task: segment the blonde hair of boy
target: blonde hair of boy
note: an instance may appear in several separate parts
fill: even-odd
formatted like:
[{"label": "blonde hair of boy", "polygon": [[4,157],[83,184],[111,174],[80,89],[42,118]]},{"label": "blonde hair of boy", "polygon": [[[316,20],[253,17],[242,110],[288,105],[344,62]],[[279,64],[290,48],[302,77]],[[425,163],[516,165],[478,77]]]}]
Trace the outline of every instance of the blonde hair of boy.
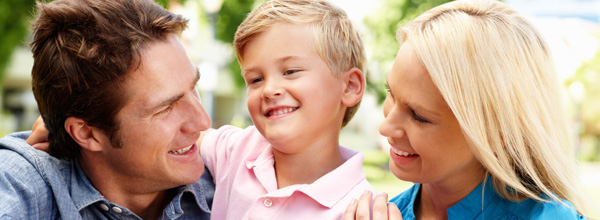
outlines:
[{"label": "blonde hair of boy", "polygon": [[[243,59],[243,51],[245,46],[252,38],[268,29],[271,25],[284,22],[295,24],[307,24],[312,26],[316,50],[320,56],[328,65],[335,76],[339,76],[344,72],[352,68],[356,67],[364,73],[365,59],[365,54],[362,40],[360,34],[353,26],[346,13],[338,7],[326,1],[318,0],[273,0],[265,3],[256,9],[241,23],[236,32],[234,39],[234,46],[239,63],[241,64]],[[346,109],[342,124],[342,128],[349,122],[356,112],[360,104],[360,101],[355,105]]]},{"label": "blonde hair of boy", "polygon": [[584,213],[585,202],[580,181],[575,172],[574,150],[568,129],[569,125],[562,107],[561,93],[549,47],[530,23],[505,4],[495,1],[459,1],[439,6],[420,16],[403,28],[398,30],[399,42],[410,42],[457,119],[473,153],[492,176],[495,189],[501,196],[513,201],[519,201],[529,198],[545,202],[552,200],[561,203],[560,198],[570,201],[580,214]]}]

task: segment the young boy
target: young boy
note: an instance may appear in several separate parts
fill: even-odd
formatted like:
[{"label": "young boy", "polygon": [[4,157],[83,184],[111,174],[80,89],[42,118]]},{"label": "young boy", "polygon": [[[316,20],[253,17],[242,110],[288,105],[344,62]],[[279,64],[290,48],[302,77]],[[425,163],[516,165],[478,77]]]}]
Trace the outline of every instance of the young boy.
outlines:
[{"label": "young boy", "polygon": [[[365,60],[362,41],[344,11],[324,0],[273,0],[264,4],[251,13],[237,29],[234,45],[247,87],[248,109],[255,125],[244,129],[228,126],[202,134],[198,141],[205,164],[214,177],[216,187],[211,214],[214,219],[341,219],[346,208],[353,198],[358,198],[366,191],[375,191],[367,181],[362,168],[363,154],[339,145],[340,129],[347,124],[357,110],[365,88],[365,78],[362,72]],[[44,135],[39,127],[35,132]]]},{"label": "young boy", "polygon": [[365,79],[362,72],[365,58],[361,39],[343,10],[325,1],[317,0],[273,0],[264,4],[252,12],[239,27],[235,36],[234,45],[247,87],[248,109],[255,125],[244,129],[227,126],[203,135],[199,142],[201,154],[217,185],[213,202],[212,219],[341,219],[345,210],[352,198],[358,198],[366,190],[374,191],[366,179],[362,169],[363,157],[361,153],[339,146],[340,129],[347,124],[358,108],[365,86]]}]

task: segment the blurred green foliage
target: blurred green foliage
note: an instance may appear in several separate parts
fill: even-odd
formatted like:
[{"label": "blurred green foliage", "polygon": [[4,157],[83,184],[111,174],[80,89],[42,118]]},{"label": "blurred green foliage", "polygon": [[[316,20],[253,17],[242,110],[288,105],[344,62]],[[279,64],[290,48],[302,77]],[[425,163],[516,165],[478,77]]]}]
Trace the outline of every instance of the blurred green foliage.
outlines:
[{"label": "blurred green foliage", "polygon": [[[266,1],[264,0],[224,0],[223,5],[216,19],[215,27],[216,33],[216,38],[221,41],[232,44],[237,27],[238,27],[252,10],[260,4]],[[240,73],[241,71],[240,67],[236,59],[232,59],[228,66],[230,72],[233,80],[237,88],[245,88],[245,82]]]},{"label": "blurred green foliage", "polygon": [[567,79],[565,83],[567,87],[578,86],[583,88],[583,94],[572,94],[572,95],[581,97],[573,97],[575,100],[575,114],[580,122],[580,130],[579,132],[581,148],[579,153],[581,160],[592,161],[600,161],[600,49],[593,58],[583,64],[571,78]]},{"label": "blurred green foliage", "polygon": [[[29,32],[31,22],[35,17],[35,0],[2,0],[0,3],[0,77],[0,86],[5,74],[5,70],[10,61],[10,58],[15,48],[19,46],[23,46],[28,43],[26,37]],[[172,0],[154,0],[165,8]],[[181,3],[183,3],[187,0],[176,0]],[[52,0],[41,0],[41,2],[49,2]]]},{"label": "blurred green foliage", "polygon": [[[371,38],[366,38],[370,41],[366,42],[372,47],[372,58],[367,62],[377,62],[379,66],[378,70],[383,71],[380,73],[370,75],[386,76],[392,65],[396,54],[399,48],[399,44],[396,38],[396,30],[404,24],[426,11],[438,5],[448,2],[450,0],[383,0],[381,7],[368,16],[364,20]],[[385,77],[377,79],[370,76],[367,80],[367,85],[368,89],[376,94],[379,102],[383,102],[387,93],[384,88],[385,81]]]},{"label": "blurred green foliage", "polygon": [[0,74],[0,84],[1,86],[5,74],[5,70],[10,61],[10,58],[14,50],[18,46],[24,45],[26,44],[25,40],[28,33],[29,23],[27,21],[34,17],[33,8],[35,1],[33,0],[2,0],[0,3]]}]

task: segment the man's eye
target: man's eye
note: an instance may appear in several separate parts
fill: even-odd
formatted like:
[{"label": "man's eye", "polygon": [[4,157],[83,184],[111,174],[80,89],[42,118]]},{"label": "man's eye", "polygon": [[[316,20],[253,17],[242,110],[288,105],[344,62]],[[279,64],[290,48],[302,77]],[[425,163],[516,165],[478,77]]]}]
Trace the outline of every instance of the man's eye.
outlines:
[{"label": "man's eye", "polygon": [[172,109],[172,107],[170,104],[168,107],[156,113],[156,115],[161,115],[169,113]]}]

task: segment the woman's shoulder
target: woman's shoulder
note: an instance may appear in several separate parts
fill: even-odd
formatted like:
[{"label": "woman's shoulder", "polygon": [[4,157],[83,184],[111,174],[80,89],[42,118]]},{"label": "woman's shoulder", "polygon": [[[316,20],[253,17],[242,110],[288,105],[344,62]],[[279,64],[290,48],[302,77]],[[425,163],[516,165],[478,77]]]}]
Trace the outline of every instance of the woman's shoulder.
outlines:
[{"label": "woman's shoulder", "polygon": [[419,192],[420,186],[420,184],[415,184],[410,188],[391,199],[389,202],[396,204],[400,211],[401,211],[403,219],[413,219],[415,218],[414,213],[414,202]]},{"label": "woman's shoulder", "polygon": [[586,218],[578,214],[576,210],[571,203],[565,200],[560,201],[553,201],[543,202],[537,201],[533,199],[528,199],[521,202],[513,202],[508,206],[508,210],[509,214],[519,218],[520,219],[583,219],[587,219]]}]

